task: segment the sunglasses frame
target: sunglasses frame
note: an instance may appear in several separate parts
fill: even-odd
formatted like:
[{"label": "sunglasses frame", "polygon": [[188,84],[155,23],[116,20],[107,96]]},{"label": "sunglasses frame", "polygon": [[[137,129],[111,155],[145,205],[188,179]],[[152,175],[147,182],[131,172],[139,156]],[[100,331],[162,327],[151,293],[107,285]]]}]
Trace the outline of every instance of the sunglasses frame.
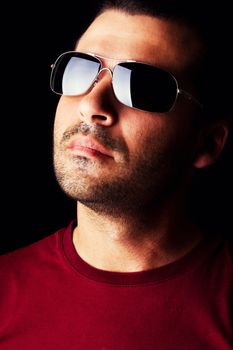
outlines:
[{"label": "sunglasses frame", "polygon": [[[175,106],[177,99],[179,94],[182,95],[199,106],[199,108],[203,109],[203,104],[196,98],[190,93],[185,90],[179,88],[178,82],[174,75],[168,71],[155,65],[149,64],[145,62],[141,61],[133,60],[122,60],[106,57],[89,52],[71,51],[66,51],[59,55],[55,61],[51,66],[50,83],[50,87],[53,92],[58,95],[63,96],[81,96],[87,93],[98,81],[98,75],[105,70],[109,72],[111,76],[112,80],[112,88],[114,95],[118,102],[130,108],[145,112],[162,114],[171,112]],[[137,63],[156,68],[169,74],[174,81],[176,85],[176,96],[172,105],[168,111],[162,112],[152,112],[135,107],[127,105],[118,99],[114,90],[113,81],[113,76],[115,67],[122,63]],[[61,93],[55,91],[52,87],[52,79],[53,73],[57,63],[61,57],[68,54],[78,54],[90,56],[95,58],[100,64],[100,68],[97,73],[91,84],[82,94],[72,95],[68,95]],[[112,69],[104,66],[102,60],[111,61],[117,61],[117,62]]]}]

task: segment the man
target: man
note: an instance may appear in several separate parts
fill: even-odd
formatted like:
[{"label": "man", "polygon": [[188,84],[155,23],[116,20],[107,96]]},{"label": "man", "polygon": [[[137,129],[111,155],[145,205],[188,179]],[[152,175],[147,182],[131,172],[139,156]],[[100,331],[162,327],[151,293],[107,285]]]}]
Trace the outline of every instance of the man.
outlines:
[{"label": "man", "polygon": [[78,41],[74,51],[67,52],[59,56],[52,68],[51,87],[54,92],[62,95],[58,103],[54,127],[54,167],[58,181],[65,193],[77,201],[77,218],[67,227],[44,239],[1,258],[1,299],[0,338],[1,350],[24,349],[135,349],[213,349],[230,350],[233,339],[231,313],[233,269],[229,246],[221,237],[208,235],[193,221],[189,203],[193,181],[197,173],[215,163],[222,154],[228,137],[229,127],[225,115],[219,115],[218,100],[208,98],[206,87],[209,65],[206,41],[195,21],[195,13],[185,13],[178,8],[166,8],[166,2],[146,1],[116,1],[106,4]]}]

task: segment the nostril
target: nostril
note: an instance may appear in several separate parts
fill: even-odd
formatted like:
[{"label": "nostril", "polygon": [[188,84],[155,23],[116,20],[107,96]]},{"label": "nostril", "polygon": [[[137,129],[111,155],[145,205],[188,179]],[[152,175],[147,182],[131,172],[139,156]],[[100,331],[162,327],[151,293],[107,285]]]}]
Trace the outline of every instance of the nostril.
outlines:
[{"label": "nostril", "polygon": [[93,119],[100,119],[98,120],[106,121],[107,119],[107,117],[103,115],[93,115]]}]

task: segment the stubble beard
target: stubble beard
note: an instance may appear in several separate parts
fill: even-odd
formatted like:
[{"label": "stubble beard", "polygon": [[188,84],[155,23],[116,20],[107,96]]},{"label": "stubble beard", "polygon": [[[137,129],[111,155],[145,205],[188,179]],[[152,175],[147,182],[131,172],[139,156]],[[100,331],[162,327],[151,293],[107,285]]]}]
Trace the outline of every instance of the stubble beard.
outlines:
[{"label": "stubble beard", "polygon": [[[62,143],[58,143],[55,136],[54,147],[54,168],[56,177],[59,184],[63,191],[72,199],[81,203],[97,212],[115,216],[129,214],[144,211],[146,207],[159,205],[168,196],[176,189],[182,178],[183,169],[182,165],[182,160],[175,158],[171,149],[161,152],[158,150],[163,148],[158,145],[158,139],[156,143],[156,149],[152,152],[148,147],[141,153],[136,154],[133,158],[130,158],[124,146],[119,150],[122,154],[123,162],[116,164],[117,172],[106,176],[94,176],[95,172],[101,174],[101,164],[97,163],[92,159],[84,157],[76,157],[70,163],[67,159]],[[176,149],[175,154],[178,154]]]}]

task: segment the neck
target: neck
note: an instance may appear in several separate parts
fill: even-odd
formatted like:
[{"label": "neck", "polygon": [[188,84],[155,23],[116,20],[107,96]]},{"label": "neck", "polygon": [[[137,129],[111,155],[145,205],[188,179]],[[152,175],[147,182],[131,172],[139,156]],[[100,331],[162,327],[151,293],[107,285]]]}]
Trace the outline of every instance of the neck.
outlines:
[{"label": "neck", "polygon": [[145,212],[116,215],[114,217],[101,214],[79,203],[78,206],[78,225],[74,231],[73,241],[76,249],[81,258],[91,265],[102,270],[122,272],[129,272],[142,271],[162,266],[175,261],[191,250],[201,240],[201,233],[182,213],[184,212],[179,205],[175,205],[176,211],[173,204],[170,211],[168,207],[161,209],[152,209]]}]

